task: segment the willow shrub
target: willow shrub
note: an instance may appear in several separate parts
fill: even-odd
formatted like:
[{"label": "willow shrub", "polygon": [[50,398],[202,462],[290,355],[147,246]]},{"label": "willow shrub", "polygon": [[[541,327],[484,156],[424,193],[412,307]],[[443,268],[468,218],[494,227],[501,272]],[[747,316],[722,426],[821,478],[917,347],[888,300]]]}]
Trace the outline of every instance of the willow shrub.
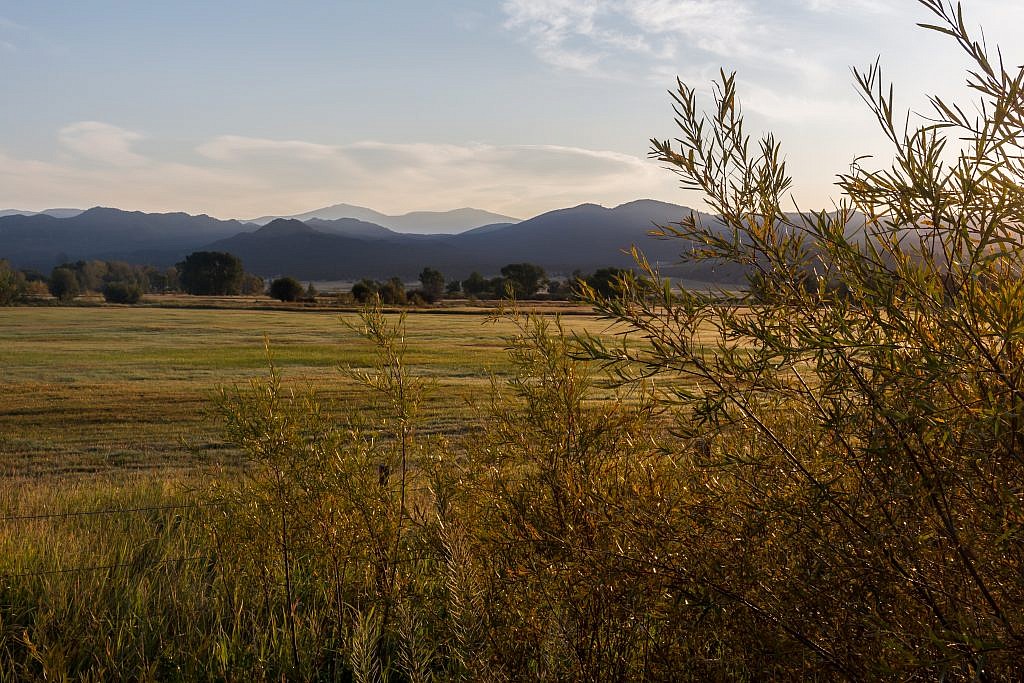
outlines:
[{"label": "willow shrub", "polygon": [[217,634],[225,645],[210,670],[267,678],[342,680],[591,680],[720,676],[743,671],[743,653],[721,637],[738,627],[697,582],[682,588],[671,559],[684,555],[715,563],[718,549],[713,541],[689,548],[705,530],[706,505],[687,492],[711,479],[682,453],[673,453],[658,444],[663,416],[647,386],[612,391],[594,364],[578,360],[576,343],[555,320],[511,313],[517,331],[508,341],[512,370],[477,407],[482,424],[452,444],[420,434],[418,406],[429,387],[405,362],[404,321],[393,322],[373,307],[364,312],[357,328],[376,348],[374,367],[352,374],[380,398],[375,406],[348,411],[339,423],[312,393],[288,391],[273,366],[269,378],[223,393],[220,407],[230,441],[247,453],[248,465],[239,478],[218,477],[210,495],[220,511],[209,527],[219,576],[212,586],[228,606]]},{"label": "willow shrub", "polygon": [[[1021,567],[1024,290],[1022,279],[1024,72],[1010,73],[969,35],[958,9],[924,0],[936,23],[975,63],[968,82],[981,99],[977,118],[936,97],[933,119],[901,130],[878,64],[857,73],[857,83],[894,147],[894,166],[873,172],[856,165],[838,181],[844,197],[832,212],[784,211],[790,184],[779,145],[770,135],[753,144],[745,133],[734,78],[723,73],[710,113],[699,110],[695,92],[681,82],[674,101],[681,134],[674,142],[654,141],[654,154],[706,198],[716,218],[693,215],[659,233],[684,245],[685,258],[739,264],[751,272],[751,289],[741,299],[671,288],[637,253],[641,274],[620,279],[614,298],[587,291],[592,304],[624,333],[621,345],[585,337],[580,349],[555,322],[523,316],[509,346],[514,373],[477,407],[481,428],[451,443],[426,439],[417,428],[424,385],[405,363],[403,329],[369,309],[360,329],[377,347],[377,364],[360,378],[381,397],[379,412],[337,424],[312,397],[285,392],[276,373],[221,402],[230,437],[252,460],[245,478],[216,492],[228,505],[212,529],[229,614],[223,620],[225,670],[266,678],[520,680],[899,678],[1013,679],[1024,656],[1024,574]],[[600,364],[612,370],[619,388],[605,386]]]},{"label": "willow shrub", "polygon": [[[643,276],[621,281],[618,298],[587,293],[601,314],[629,328],[629,345],[586,340],[589,356],[615,368],[623,381],[656,378],[679,413],[679,431],[705,454],[703,465],[729,483],[699,493],[717,513],[708,523],[715,541],[729,547],[717,568],[686,553],[665,556],[670,570],[712,590],[723,609],[746,616],[750,627],[731,636],[754,644],[758,633],[775,634],[799,653],[787,666],[855,677],[913,674],[972,678],[1010,677],[1024,658],[1024,499],[1024,279],[1024,162],[1021,155],[1024,120],[1024,68],[1012,72],[967,30],[959,7],[921,0],[936,22],[923,27],[948,35],[972,62],[966,83],[979,99],[974,117],[959,105],[932,97],[933,113],[918,124],[897,114],[878,63],[854,74],[861,93],[892,145],[893,166],[869,171],[858,162],[837,181],[843,197],[833,211],[803,212],[784,208],[791,185],[780,145],[770,134],[753,143],[746,134],[734,76],[723,73],[709,111],[699,109],[695,90],[680,82],[674,97],[679,139],[653,142],[653,154],[703,197],[717,217],[691,216],[657,231],[657,237],[681,241],[684,260],[742,264],[755,284],[740,301],[672,288],[637,254]],[[755,670],[779,665],[753,652],[746,662]]]}]

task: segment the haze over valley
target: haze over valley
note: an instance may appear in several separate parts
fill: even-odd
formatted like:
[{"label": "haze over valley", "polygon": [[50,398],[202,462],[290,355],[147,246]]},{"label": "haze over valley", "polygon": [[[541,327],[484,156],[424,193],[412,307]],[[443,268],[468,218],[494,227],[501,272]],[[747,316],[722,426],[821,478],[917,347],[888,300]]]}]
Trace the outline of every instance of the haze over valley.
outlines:
[{"label": "haze over valley", "polygon": [[609,208],[590,203],[549,212],[524,220],[468,207],[446,212],[418,212],[392,217],[366,208],[340,204],[290,217],[264,217],[248,220],[224,220],[181,213],[153,214],[98,207],[77,213],[72,210],[25,215],[0,216],[0,251],[14,266],[46,272],[64,262],[93,259],[116,260],[156,266],[173,266],[191,252],[202,250],[226,251],[240,257],[248,271],[267,277],[286,274],[305,280],[349,280],[395,276],[413,278],[426,266],[437,268],[449,276],[463,278],[474,270],[491,275],[510,262],[534,262],[552,273],[564,275],[604,267],[629,267],[635,265],[628,250],[635,244],[654,262],[665,267],[667,273],[692,280],[734,282],[741,280],[736,269],[714,272],[706,265],[678,266],[680,243],[651,239],[647,233],[656,226],[676,222],[691,212],[688,207],[651,200],[640,200]]}]

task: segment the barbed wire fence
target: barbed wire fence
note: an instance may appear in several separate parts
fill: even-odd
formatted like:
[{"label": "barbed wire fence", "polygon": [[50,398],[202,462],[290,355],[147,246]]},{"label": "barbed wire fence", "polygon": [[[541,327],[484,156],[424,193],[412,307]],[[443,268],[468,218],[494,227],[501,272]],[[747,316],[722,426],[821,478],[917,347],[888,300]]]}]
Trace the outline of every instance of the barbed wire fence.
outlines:
[{"label": "barbed wire fence", "polygon": [[[127,516],[151,512],[164,512],[172,510],[213,509],[224,509],[235,502],[227,500],[175,504],[111,508],[4,515],[0,516],[0,527],[12,524],[41,521],[51,521],[123,515]],[[197,562],[215,563],[218,559],[212,554],[184,556],[143,562],[136,561],[51,568],[20,572],[13,572],[0,569],[0,581],[41,576],[92,572],[128,568],[139,570],[161,566]],[[435,556],[417,556],[398,559],[392,557],[391,561],[400,563],[436,560]],[[427,487],[412,487],[414,491],[427,490]],[[356,558],[355,553],[350,558]]]},{"label": "barbed wire fence", "polygon": [[[122,507],[39,513],[0,515],[0,526],[37,521],[56,521],[80,518],[105,517],[122,515],[129,516],[151,512],[164,512],[172,510],[186,510],[225,507],[228,501],[208,501],[204,502],[131,507]],[[55,575],[107,571],[125,568],[140,570],[170,565],[178,565],[193,562],[215,562],[213,555],[194,555],[155,560],[144,562],[137,561],[87,565],[12,572],[0,569],[0,581]]]}]

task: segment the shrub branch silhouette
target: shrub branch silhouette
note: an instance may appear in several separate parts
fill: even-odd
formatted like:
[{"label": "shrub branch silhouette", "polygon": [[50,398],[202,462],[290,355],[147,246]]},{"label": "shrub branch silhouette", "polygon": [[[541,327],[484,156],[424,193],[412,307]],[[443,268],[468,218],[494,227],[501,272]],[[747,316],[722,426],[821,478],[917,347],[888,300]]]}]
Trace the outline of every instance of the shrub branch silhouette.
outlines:
[{"label": "shrub branch silhouette", "polygon": [[1024,338],[1024,244],[1024,68],[1012,72],[968,31],[960,6],[922,0],[937,22],[923,26],[951,37],[973,63],[966,84],[978,97],[976,117],[959,105],[933,96],[928,117],[899,117],[878,63],[854,72],[857,86],[892,146],[893,167],[870,171],[861,157],[836,181],[844,198],[828,212],[783,208],[791,186],[780,144],[770,134],[753,143],[745,131],[734,74],[721,73],[709,113],[699,109],[695,90],[680,81],[672,99],[680,135],[675,141],[652,140],[652,155],[679,176],[683,188],[700,193],[717,217],[689,216],[653,231],[656,237],[681,241],[684,261],[730,262],[748,268],[752,287],[740,298],[674,289],[634,250],[641,276],[620,281],[621,296],[604,296],[583,284],[584,292],[602,315],[629,329],[621,344],[583,338],[586,354],[614,369],[621,381],[657,378],[664,399],[677,407],[680,432],[710,456],[709,465],[734,478],[733,503],[751,511],[740,523],[748,552],[762,557],[759,567],[725,563],[720,574],[734,601],[770,628],[780,628],[839,672],[854,677],[880,673],[877,662],[888,662],[889,671],[955,671],[978,678],[1007,675],[1022,652],[1024,585],[1022,579],[1021,423]]}]

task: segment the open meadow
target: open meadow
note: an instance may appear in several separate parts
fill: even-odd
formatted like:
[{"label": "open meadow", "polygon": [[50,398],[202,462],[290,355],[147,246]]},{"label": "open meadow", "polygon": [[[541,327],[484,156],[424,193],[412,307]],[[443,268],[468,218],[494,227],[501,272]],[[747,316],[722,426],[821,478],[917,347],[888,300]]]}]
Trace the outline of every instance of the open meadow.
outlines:
[{"label": "open meadow", "polygon": [[[38,477],[107,473],[119,475],[138,470],[187,470],[217,461],[223,451],[220,424],[208,415],[216,390],[268,373],[265,338],[288,385],[314,388],[342,412],[366,401],[365,391],[342,371],[343,367],[362,368],[369,362],[371,346],[344,323],[357,321],[354,313],[100,307],[0,308],[0,463],[5,476]],[[513,332],[507,320],[490,321],[487,314],[413,313],[407,323],[407,361],[414,373],[434,381],[425,430],[455,432],[474,419],[471,403],[487,398],[492,373],[500,374],[509,368],[504,338]],[[591,316],[567,316],[566,329],[599,332],[608,326]]]},{"label": "open meadow", "polygon": [[[242,474],[239,450],[226,443],[224,418],[214,412],[216,392],[269,376],[265,339],[288,390],[316,392],[332,422],[373,408],[375,396],[343,369],[364,370],[372,364],[373,345],[344,323],[358,323],[357,314],[330,312],[82,306],[0,309],[0,559],[0,680],[62,676],[87,679],[228,677],[231,671],[272,678],[289,667],[282,612],[267,603],[225,631],[241,586],[217,568],[210,532],[221,508],[208,504],[211,480],[233,481]],[[511,368],[506,338],[517,331],[512,322],[480,313],[412,313],[406,321],[405,358],[410,376],[427,381],[428,391],[419,425],[423,436],[457,437],[479,424],[495,379],[502,380]],[[575,315],[565,319],[566,330],[601,332],[607,326],[593,316]],[[367,466],[376,479],[376,463]]]}]

